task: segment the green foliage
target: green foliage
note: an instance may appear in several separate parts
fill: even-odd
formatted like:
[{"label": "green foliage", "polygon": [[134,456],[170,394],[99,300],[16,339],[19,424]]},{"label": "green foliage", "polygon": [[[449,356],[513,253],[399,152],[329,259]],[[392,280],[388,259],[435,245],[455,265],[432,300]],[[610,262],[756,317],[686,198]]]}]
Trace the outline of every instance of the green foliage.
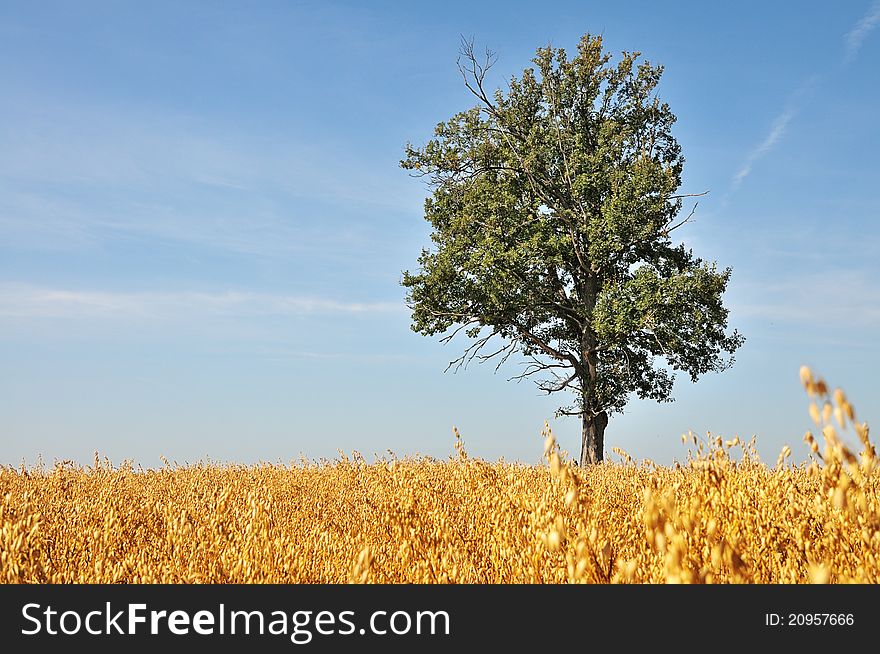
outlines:
[{"label": "green foliage", "polygon": [[[421,252],[418,271],[403,273],[415,332],[450,338],[463,329],[472,341],[457,365],[498,356],[503,360],[517,351],[529,363],[519,378],[535,375],[544,391],[574,390],[576,403],[559,411],[593,416],[622,409],[631,393],[661,401],[670,399],[674,371],[685,371],[694,381],[701,373],[725,370],[743,339],[736,331],[726,334],[728,313],[721,300],[730,275],[673,242],[671,234],[691,217],[681,218],[684,196],[678,194],[684,160],[671,130],[676,118],[655,93],[663,68],[639,60],[639,53],[624,53],[615,65],[603,50],[601,38],[584,35],[572,60],[563,49],[542,48],[520,77],[512,77],[506,90],[488,94],[483,86],[492,60],[480,61],[466,43],[460,67],[479,104],[436,126],[435,137],[422,147],[407,146],[402,166],[429,180],[433,195],[425,201],[425,218],[433,225],[432,247]],[[488,344],[495,338],[502,344],[495,352]]]}]

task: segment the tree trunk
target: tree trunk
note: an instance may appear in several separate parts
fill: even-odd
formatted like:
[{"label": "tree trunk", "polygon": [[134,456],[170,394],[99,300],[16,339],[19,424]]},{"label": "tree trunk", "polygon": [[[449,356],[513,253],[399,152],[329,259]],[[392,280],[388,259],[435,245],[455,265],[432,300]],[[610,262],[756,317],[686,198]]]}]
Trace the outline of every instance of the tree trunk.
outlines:
[{"label": "tree trunk", "polygon": [[604,435],[605,429],[608,423],[608,417],[607,412],[603,411],[594,417],[585,411],[582,415],[582,447],[580,459],[580,466],[585,466],[603,461],[604,443]]},{"label": "tree trunk", "polygon": [[[603,460],[604,444],[604,434],[608,421],[608,415],[605,410],[597,411],[596,387],[599,374],[599,360],[597,350],[597,337],[589,323],[581,334],[581,399],[580,408],[582,412],[582,447],[580,461],[581,466],[599,463]],[[598,280],[595,274],[590,273],[585,281],[582,293],[587,313],[591,317],[596,303],[598,292]]]}]

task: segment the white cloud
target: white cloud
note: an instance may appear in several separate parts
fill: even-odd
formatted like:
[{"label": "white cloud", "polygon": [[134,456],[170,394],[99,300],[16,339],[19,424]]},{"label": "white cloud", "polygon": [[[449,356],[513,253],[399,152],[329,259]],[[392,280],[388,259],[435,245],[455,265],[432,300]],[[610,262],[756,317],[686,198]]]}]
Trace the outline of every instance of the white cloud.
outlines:
[{"label": "white cloud", "polygon": [[768,134],[762,142],[750,152],[741,168],[737,172],[734,176],[732,182],[732,188],[737,188],[750,173],[755,163],[765,154],[774,147],[784,134],[789,124],[795,113],[793,108],[789,107],[775,119]]},{"label": "white cloud", "polygon": [[230,291],[224,292],[181,291],[177,292],[128,292],[84,291],[42,287],[22,284],[0,283],[0,317],[23,319],[57,319],[78,318],[101,319],[145,319],[174,320],[216,316],[228,317],[282,315],[335,314],[360,314],[395,311],[402,308],[401,303],[379,302],[348,302],[318,297]]},{"label": "white cloud", "polygon": [[866,13],[845,36],[846,57],[848,61],[855,58],[863,44],[870,34],[880,23],[880,0],[874,0]]}]

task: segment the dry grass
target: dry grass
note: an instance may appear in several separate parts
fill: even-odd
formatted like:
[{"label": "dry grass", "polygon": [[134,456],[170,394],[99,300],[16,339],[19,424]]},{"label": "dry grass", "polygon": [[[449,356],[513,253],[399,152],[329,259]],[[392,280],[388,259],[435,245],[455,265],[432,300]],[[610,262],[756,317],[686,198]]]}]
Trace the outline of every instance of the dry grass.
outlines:
[{"label": "dry grass", "polygon": [[[360,456],[322,465],[240,467],[201,465],[144,471],[97,464],[89,469],[60,464],[50,471],[4,469],[0,474],[0,582],[429,582],[563,583],[568,582],[877,582],[880,578],[880,479],[866,424],[855,422],[855,412],[841,391],[831,392],[805,368],[801,374],[825,448],[810,434],[804,437],[816,460],[809,465],[790,465],[788,447],[772,469],[756,459],[752,444],[714,440],[698,443],[687,464],[671,468],[635,463],[622,453],[622,463],[606,463],[583,471],[569,465],[547,430],[545,467],[490,463],[469,458],[459,443],[453,460],[391,460],[368,464]],[[849,428],[862,442],[860,455],[842,444]]]}]

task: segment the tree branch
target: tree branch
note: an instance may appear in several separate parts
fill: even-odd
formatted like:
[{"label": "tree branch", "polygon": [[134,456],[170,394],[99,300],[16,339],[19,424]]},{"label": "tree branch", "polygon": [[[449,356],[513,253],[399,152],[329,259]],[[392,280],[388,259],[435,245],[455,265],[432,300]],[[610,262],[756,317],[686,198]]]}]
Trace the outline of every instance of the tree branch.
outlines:
[{"label": "tree branch", "polygon": [[475,358],[483,347],[495,336],[495,331],[487,336],[478,339],[473,343],[467,347],[462,355],[448,364],[444,372],[453,369],[453,374],[463,367],[466,368],[469,363]]},{"label": "tree branch", "polygon": [[570,354],[562,352],[552,347],[524,328],[517,325],[515,327],[522,337],[526,338],[530,342],[537,346],[547,354],[561,361],[570,361],[577,369],[581,369],[579,360]]},{"label": "tree branch", "polygon": [[710,192],[709,190],[699,193],[681,194],[671,195],[667,197],[670,199],[675,199],[691,197],[701,197],[706,195]]},{"label": "tree branch", "polygon": [[691,222],[691,218],[694,216],[698,203],[696,201],[692,209],[685,219],[674,225],[670,227],[664,227],[663,234],[668,236],[671,232],[689,222]]},{"label": "tree branch", "polygon": [[[466,39],[462,34],[461,38],[460,55],[457,61],[458,68],[464,79],[465,87],[488,107],[495,109],[494,105],[489,99],[483,85],[485,77],[489,70],[497,61],[497,55],[487,48],[485,52],[485,57],[482,65],[475,54],[473,39]],[[462,57],[469,62],[469,69],[462,65]],[[476,89],[470,82],[468,75],[473,78]]]}]

